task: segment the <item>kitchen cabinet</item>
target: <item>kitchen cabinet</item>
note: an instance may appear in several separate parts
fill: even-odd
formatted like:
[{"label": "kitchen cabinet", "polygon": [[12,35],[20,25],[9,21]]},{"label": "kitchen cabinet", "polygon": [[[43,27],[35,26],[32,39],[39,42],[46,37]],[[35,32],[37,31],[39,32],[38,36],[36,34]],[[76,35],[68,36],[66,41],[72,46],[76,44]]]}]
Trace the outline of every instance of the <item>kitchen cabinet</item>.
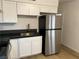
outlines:
[{"label": "kitchen cabinet", "polygon": [[17,3],[17,11],[18,15],[29,15],[30,10],[29,12],[29,6],[28,5],[30,4],[21,3]]},{"label": "kitchen cabinet", "polygon": [[42,37],[41,36],[39,37],[33,37],[32,40],[32,55],[38,54],[42,52]]},{"label": "kitchen cabinet", "polygon": [[36,5],[24,3],[17,3],[17,7],[18,15],[29,15],[36,16],[40,14],[39,9]]},{"label": "kitchen cabinet", "polygon": [[8,53],[9,51],[8,55],[8,59],[17,59],[18,57],[18,46],[17,39],[11,39],[10,42],[11,45],[9,45],[9,48]]},{"label": "kitchen cabinet", "polygon": [[2,13],[0,11],[0,22],[2,22]]},{"label": "kitchen cabinet", "polygon": [[40,15],[40,11],[38,6],[36,5],[29,5],[30,7],[30,15],[36,16],[35,15],[39,16]]},{"label": "kitchen cabinet", "polygon": [[40,10],[40,12],[49,13],[57,13],[58,8],[54,6],[39,6]]},{"label": "kitchen cabinet", "polygon": [[45,5],[58,5],[58,1],[60,0],[8,0],[10,1],[14,1],[21,2],[25,2],[34,4]]},{"label": "kitchen cabinet", "polygon": [[16,23],[17,21],[17,15],[16,6],[16,2],[8,1],[3,0],[2,2],[2,6],[3,10],[2,8],[3,14],[2,18],[3,16],[2,20],[2,23]]},{"label": "kitchen cabinet", "polygon": [[30,56],[31,54],[31,48],[32,50],[31,45],[31,39],[29,38],[20,38],[22,39],[18,39],[19,47],[19,55],[20,59],[22,57]]},{"label": "kitchen cabinet", "polygon": [[8,59],[16,59],[20,58],[34,55],[39,54],[42,52],[42,36],[36,36],[34,37],[30,37],[24,38],[10,39],[10,43],[8,51]]},{"label": "kitchen cabinet", "polygon": [[54,5],[58,5],[58,0],[35,0],[36,4],[45,5],[53,6]]},{"label": "kitchen cabinet", "polygon": [[1,4],[2,0],[0,0],[0,11],[2,8],[2,2]]},{"label": "kitchen cabinet", "polygon": [[19,58],[30,56],[34,55],[39,54],[42,52],[42,36],[38,36],[34,37],[22,38],[18,39],[19,49]]},{"label": "kitchen cabinet", "polygon": [[2,22],[2,0],[0,0],[0,22]]},{"label": "kitchen cabinet", "polygon": [[[32,5],[37,5],[37,7],[34,6],[29,8],[26,8],[26,9],[30,9],[29,11],[31,12],[28,13],[28,12],[24,12],[27,13],[26,15],[28,14],[29,15],[30,14],[30,15],[38,15],[38,8],[39,8],[39,12],[44,12],[44,13],[57,13],[57,10],[58,10],[58,3],[59,3],[59,0],[9,0],[9,1],[17,1],[17,2],[20,2],[22,3],[25,2],[25,4],[32,4]],[[20,15],[22,13],[20,9],[22,6],[21,7],[18,7],[18,11]],[[32,11],[30,11],[30,10],[32,10]],[[28,7],[28,6],[27,6]],[[24,9],[24,8],[23,9]],[[30,8],[31,8],[31,9]],[[32,10],[33,9],[33,10]]]}]

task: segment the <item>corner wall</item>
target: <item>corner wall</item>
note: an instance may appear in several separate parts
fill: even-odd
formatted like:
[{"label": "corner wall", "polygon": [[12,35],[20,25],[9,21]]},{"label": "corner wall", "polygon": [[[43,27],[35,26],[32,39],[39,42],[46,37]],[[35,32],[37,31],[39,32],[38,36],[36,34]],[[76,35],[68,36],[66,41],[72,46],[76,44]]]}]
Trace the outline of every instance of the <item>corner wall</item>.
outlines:
[{"label": "corner wall", "polygon": [[79,52],[79,0],[74,0],[74,1],[67,3],[63,3],[62,6],[62,10],[64,23],[63,26],[63,35],[62,44],[68,47],[77,52]]}]

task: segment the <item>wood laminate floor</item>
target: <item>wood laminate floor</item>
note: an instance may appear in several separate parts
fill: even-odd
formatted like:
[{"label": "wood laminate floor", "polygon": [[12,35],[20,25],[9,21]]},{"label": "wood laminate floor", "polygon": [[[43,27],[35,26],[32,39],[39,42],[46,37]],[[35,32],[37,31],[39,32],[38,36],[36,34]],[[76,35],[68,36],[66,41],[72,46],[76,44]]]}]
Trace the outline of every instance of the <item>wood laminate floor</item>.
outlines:
[{"label": "wood laminate floor", "polygon": [[24,59],[79,59],[79,58],[78,58],[75,56],[74,56],[66,51],[64,50],[60,50],[62,51],[58,54],[49,56],[45,56],[42,54],[33,56],[26,58],[21,58]]}]

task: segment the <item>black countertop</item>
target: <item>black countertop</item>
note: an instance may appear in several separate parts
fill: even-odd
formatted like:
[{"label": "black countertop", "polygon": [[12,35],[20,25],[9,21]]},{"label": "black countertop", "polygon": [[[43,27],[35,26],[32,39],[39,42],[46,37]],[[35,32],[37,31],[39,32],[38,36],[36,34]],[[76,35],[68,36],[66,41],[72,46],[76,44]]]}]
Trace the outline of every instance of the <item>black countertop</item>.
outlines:
[{"label": "black countertop", "polygon": [[[6,30],[0,31],[0,39],[3,38],[7,38],[11,39],[18,38],[30,37],[41,36],[38,32],[37,34],[37,29],[28,29],[30,30],[26,29],[28,30],[25,29],[23,30]],[[21,35],[21,33],[31,33],[31,35]]]},{"label": "black countertop", "polygon": [[7,38],[12,39],[19,38],[30,37],[42,36],[38,34],[33,34],[35,35],[31,35],[27,36],[26,35],[22,36],[20,35],[12,36],[8,36],[6,35],[0,37],[2,38]]},{"label": "black countertop", "polygon": [[19,29],[17,30],[0,30],[0,34],[10,34],[13,33],[11,34],[16,33],[21,33],[32,32],[37,32],[37,29]]}]

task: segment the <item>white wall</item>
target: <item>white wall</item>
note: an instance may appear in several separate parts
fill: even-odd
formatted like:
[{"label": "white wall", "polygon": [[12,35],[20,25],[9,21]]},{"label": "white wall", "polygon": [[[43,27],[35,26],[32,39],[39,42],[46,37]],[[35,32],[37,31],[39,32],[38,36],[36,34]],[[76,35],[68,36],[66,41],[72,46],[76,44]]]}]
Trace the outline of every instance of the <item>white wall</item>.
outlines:
[{"label": "white wall", "polygon": [[74,0],[73,2],[65,3],[62,5],[63,9],[62,12],[63,10],[63,18],[64,22],[63,27],[63,42],[62,40],[63,45],[64,45],[72,49],[77,52],[79,52],[79,0]]},{"label": "white wall", "polygon": [[38,21],[37,17],[25,16],[18,16],[18,22],[15,24],[0,24],[0,30],[9,30],[22,29],[27,29],[27,25],[30,24],[32,30],[33,29],[37,29],[38,27]]}]

